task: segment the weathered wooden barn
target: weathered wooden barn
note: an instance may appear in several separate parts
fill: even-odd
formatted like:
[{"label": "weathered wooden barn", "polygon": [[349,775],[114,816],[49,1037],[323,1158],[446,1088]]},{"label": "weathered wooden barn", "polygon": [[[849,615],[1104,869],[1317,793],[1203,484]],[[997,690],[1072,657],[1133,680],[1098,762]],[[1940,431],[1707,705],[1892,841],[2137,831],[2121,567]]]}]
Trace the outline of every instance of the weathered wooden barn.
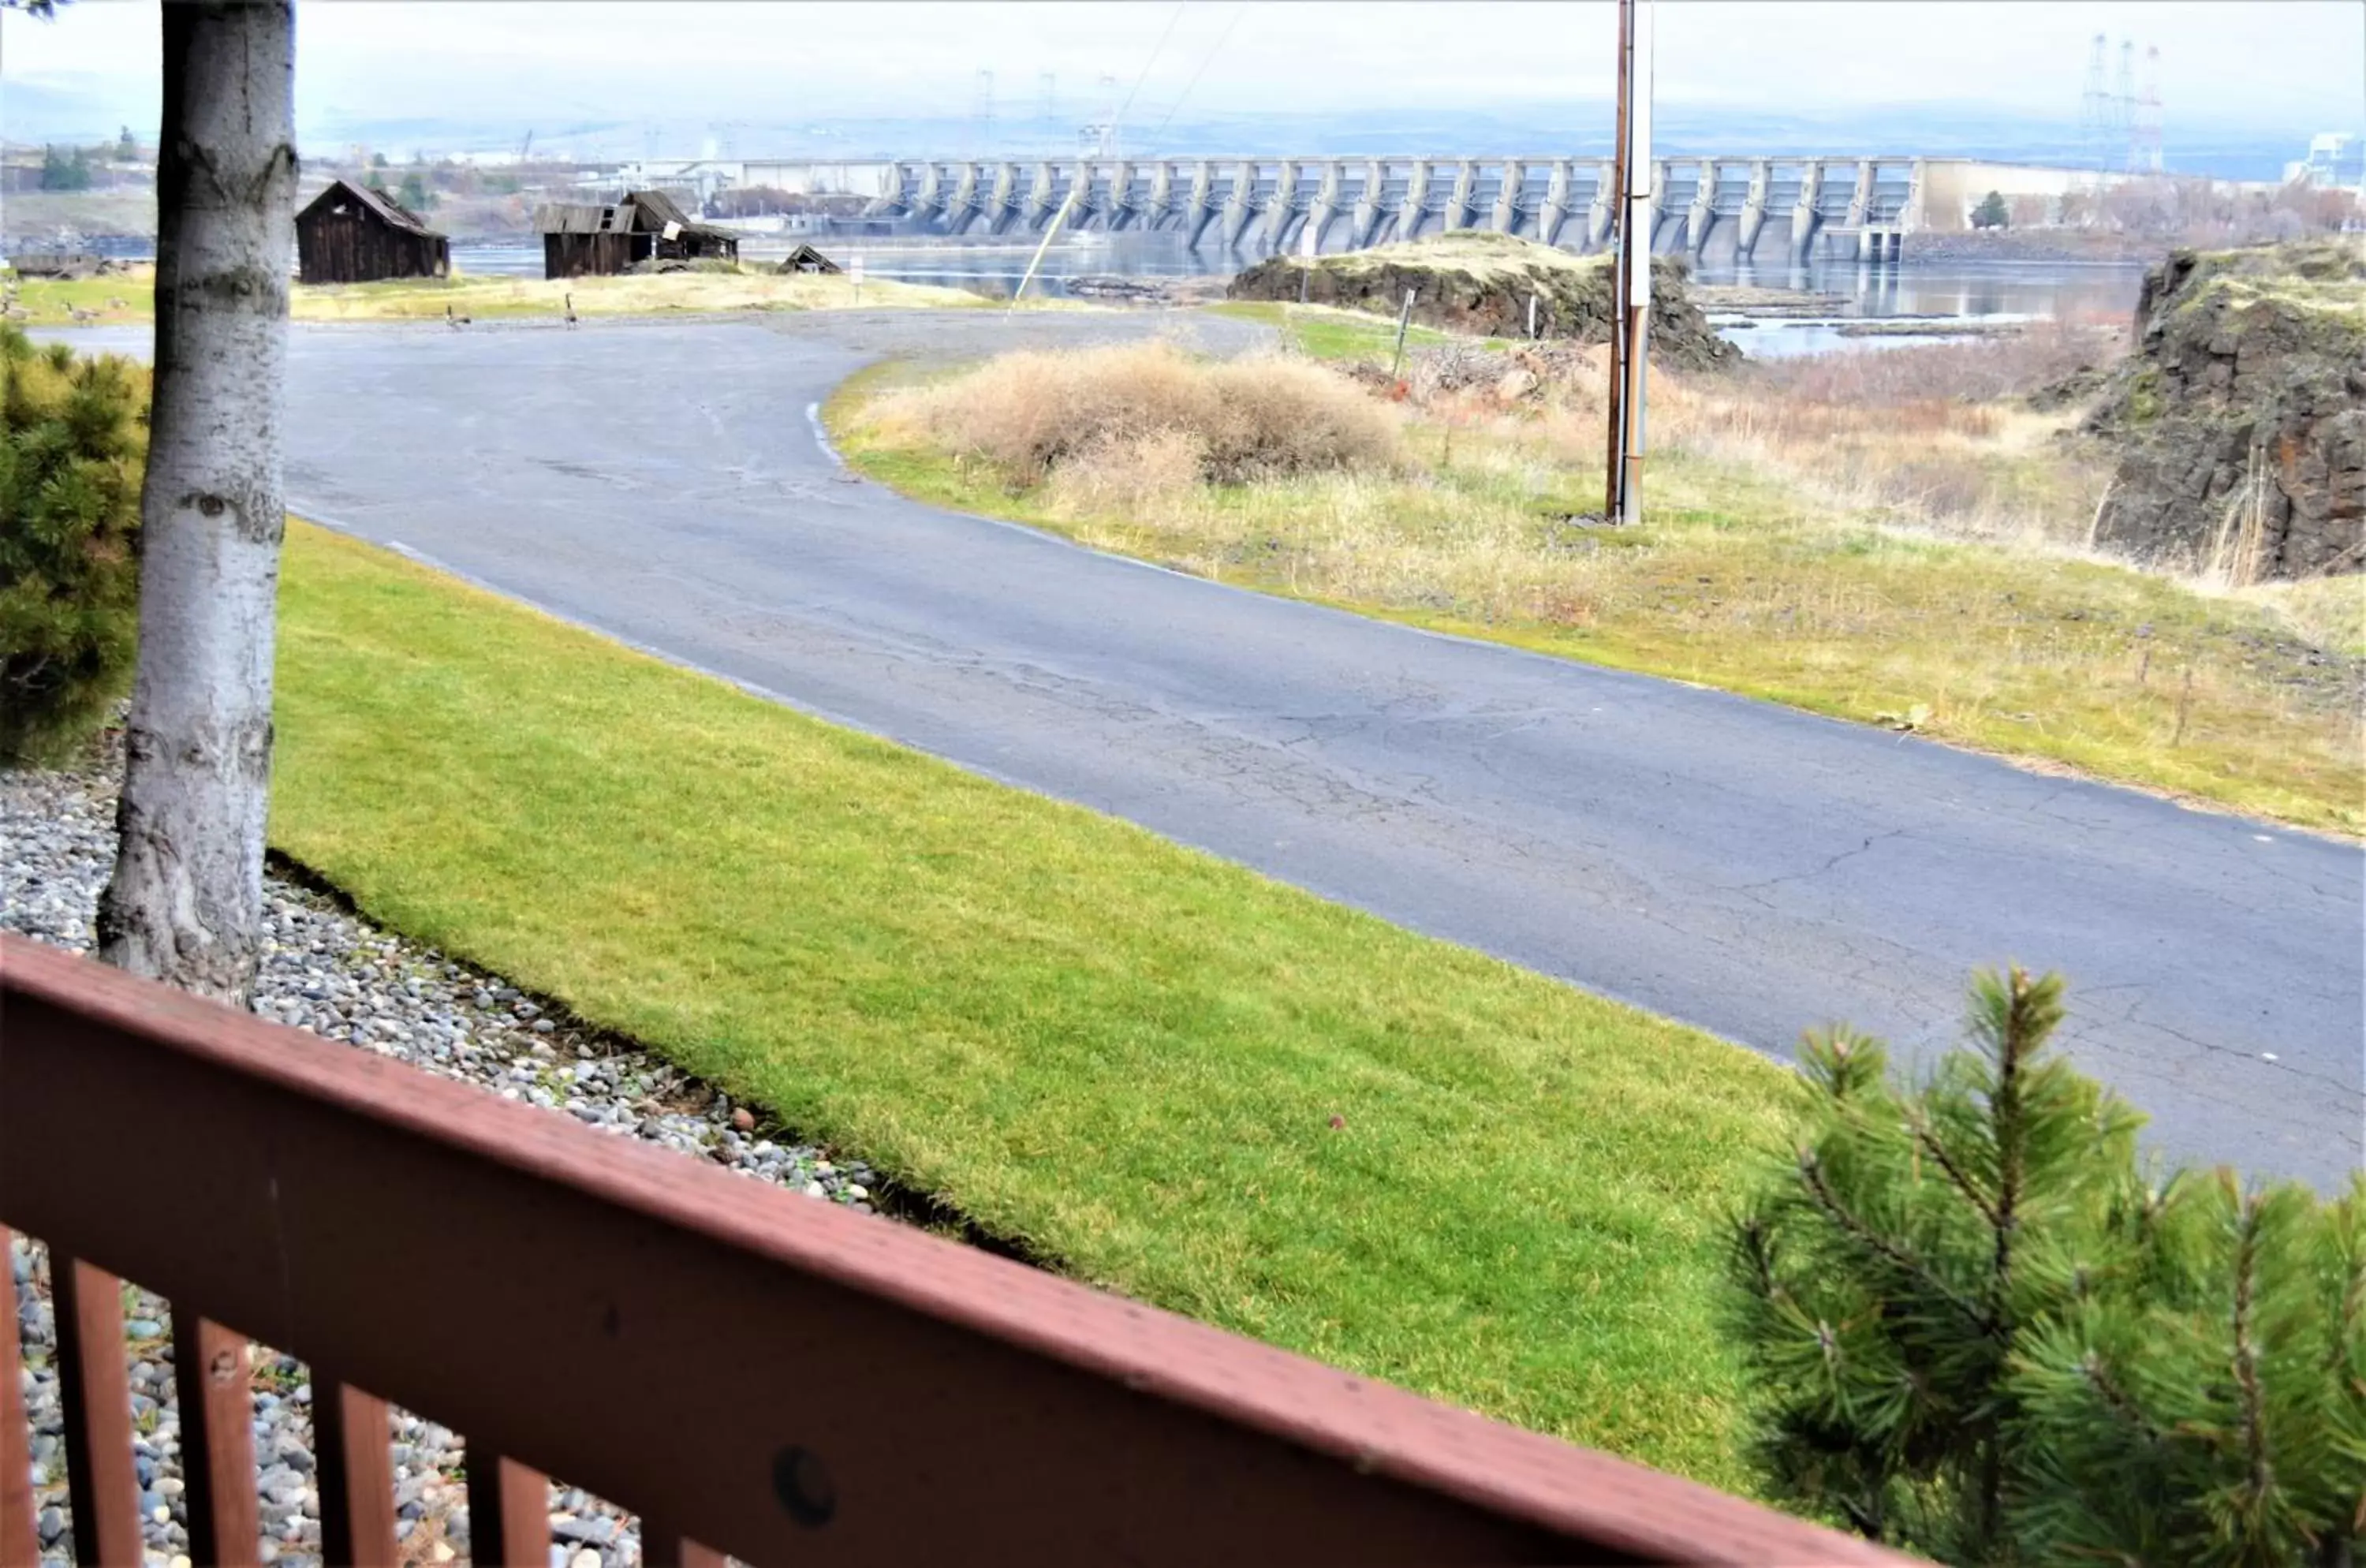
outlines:
[{"label": "weathered wooden barn", "polygon": [[300,280],[308,284],[366,282],[411,277],[442,277],[449,273],[449,241],[384,193],[338,178],[296,217]]},{"label": "weathered wooden barn", "polygon": [[670,197],[659,191],[632,191],[615,204],[549,204],[537,209],[535,222],[544,238],[546,279],[622,273],[645,261],[737,260],[738,238],[732,231],[693,220]]}]

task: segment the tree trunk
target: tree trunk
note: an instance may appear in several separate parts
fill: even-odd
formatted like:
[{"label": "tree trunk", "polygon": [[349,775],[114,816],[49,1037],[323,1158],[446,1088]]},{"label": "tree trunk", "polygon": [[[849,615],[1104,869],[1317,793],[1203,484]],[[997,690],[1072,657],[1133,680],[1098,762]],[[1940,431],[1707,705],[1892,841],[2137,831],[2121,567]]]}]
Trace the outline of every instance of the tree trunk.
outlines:
[{"label": "tree trunk", "polygon": [[292,0],[211,0],[163,5],[163,123],[160,140],[152,411],[142,514],[140,631],[114,872],[97,911],[100,952],[106,962],[235,1004],[249,999],[256,966],[270,756],[276,599],[282,533],[281,418],[296,171],[292,116],[294,28]]}]

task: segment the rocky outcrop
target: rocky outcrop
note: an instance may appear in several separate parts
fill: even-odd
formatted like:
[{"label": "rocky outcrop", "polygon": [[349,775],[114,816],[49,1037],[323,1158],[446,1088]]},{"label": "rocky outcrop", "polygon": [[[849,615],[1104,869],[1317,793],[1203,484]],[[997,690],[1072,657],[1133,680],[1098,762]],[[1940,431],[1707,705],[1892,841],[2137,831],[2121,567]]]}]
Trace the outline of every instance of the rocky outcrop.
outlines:
[{"label": "rocky outcrop", "polygon": [[[1235,276],[1226,292],[1230,299],[1294,301],[1303,301],[1396,316],[1408,291],[1415,296],[1411,320],[1422,325],[1476,337],[1527,339],[1532,299],[1538,338],[1583,344],[1608,342],[1612,327],[1611,278],[1606,256],[1580,257],[1537,243],[1491,232],[1465,231],[1428,239],[1319,258],[1311,264],[1289,254],[1273,256]],[[1653,362],[1694,370],[1737,362],[1741,351],[1719,337],[1687,295],[1685,267],[1676,257],[1653,259],[1650,352]]]},{"label": "rocky outcrop", "polygon": [[2153,564],[2219,573],[2237,582],[2360,571],[2366,564],[2366,248],[2353,242],[2330,241],[2222,253],[2179,252],[2147,274],[2137,308],[2134,350],[2109,385],[2090,426],[2120,447],[2120,463],[2096,525],[2096,542]]}]

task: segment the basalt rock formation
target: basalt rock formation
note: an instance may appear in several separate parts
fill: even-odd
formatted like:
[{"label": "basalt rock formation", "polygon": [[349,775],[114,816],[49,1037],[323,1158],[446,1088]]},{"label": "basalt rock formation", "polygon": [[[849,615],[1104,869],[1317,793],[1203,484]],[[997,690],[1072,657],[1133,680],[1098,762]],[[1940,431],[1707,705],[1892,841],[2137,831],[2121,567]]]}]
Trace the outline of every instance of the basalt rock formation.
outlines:
[{"label": "basalt rock formation", "polygon": [[[1533,300],[1538,339],[1584,344],[1609,341],[1613,312],[1608,257],[1576,255],[1521,238],[1478,231],[1460,231],[1440,236],[1305,261],[1287,254],[1271,257],[1237,275],[1226,291],[1230,299],[1294,301],[1304,302],[1353,309],[1394,318],[1408,292],[1415,296],[1411,317],[1415,323],[1471,336],[1527,340]],[[1737,362],[1741,352],[1719,336],[1686,294],[1684,265],[1674,257],[1653,260],[1650,355],[1655,363],[1696,370]]]},{"label": "basalt rock formation", "polygon": [[2366,245],[2354,241],[2319,241],[2222,253],[2178,252],[2147,274],[2137,307],[2132,354],[2112,378],[2089,426],[2120,447],[2120,462],[2096,525],[2096,543],[2151,563],[2216,573],[2237,583],[2366,570]]}]

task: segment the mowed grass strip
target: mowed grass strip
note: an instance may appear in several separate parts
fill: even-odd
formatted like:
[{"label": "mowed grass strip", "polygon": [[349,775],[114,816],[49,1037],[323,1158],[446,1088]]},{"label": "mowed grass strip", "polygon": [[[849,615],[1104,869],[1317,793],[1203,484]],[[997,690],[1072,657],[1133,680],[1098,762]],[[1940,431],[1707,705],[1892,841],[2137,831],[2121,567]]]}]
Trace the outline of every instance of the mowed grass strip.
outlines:
[{"label": "mowed grass strip", "polygon": [[[1283,341],[1298,353],[1321,360],[1391,359],[1397,341],[1394,319],[1328,306],[1295,305],[1268,301],[1229,301],[1207,307],[1208,313],[1259,322],[1275,328]],[[1459,341],[1503,346],[1498,340],[1459,339],[1428,326],[1408,325],[1404,341],[1407,352]]]},{"label": "mowed grass strip", "polygon": [[1508,1420],[1738,1490],[1736,1368],[1715,1334],[1716,1224],[1783,1101],[1783,1069],[1719,1041],[1304,894],[1121,823],[795,714],[332,534],[295,525],[285,559],[272,842],[347,890],[373,919],[503,972],[929,1192],[1084,1280]]}]

